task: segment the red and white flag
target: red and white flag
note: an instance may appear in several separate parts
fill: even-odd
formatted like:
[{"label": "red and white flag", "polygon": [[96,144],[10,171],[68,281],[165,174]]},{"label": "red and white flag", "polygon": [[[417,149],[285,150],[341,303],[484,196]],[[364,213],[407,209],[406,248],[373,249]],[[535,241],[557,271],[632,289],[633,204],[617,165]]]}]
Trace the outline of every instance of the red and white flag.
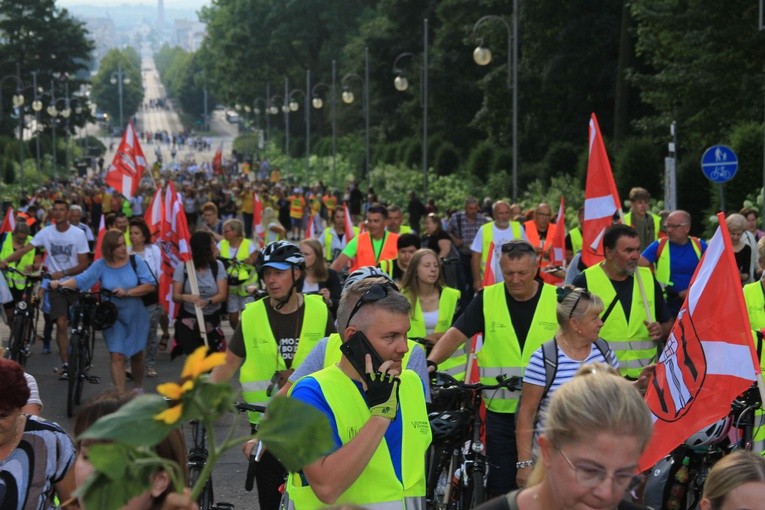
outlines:
[{"label": "red and white flag", "polygon": [[163,191],[161,187],[155,191],[144,217],[145,222],[149,228],[152,243],[156,242],[159,238],[161,231],[164,214],[164,205],[162,195]]},{"label": "red and white flag", "polygon": [[222,140],[219,146],[214,155],[212,163],[213,169],[213,173],[216,175],[223,175],[223,160],[222,156],[223,148],[223,142]]},{"label": "red and white flag", "polygon": [[305,239],[311,239],[316,237],[313,232],[314,228],[314,215],[311,215],[309,218],[305,233]]},{"label": "red and white flag", "polygon": [[639,470],[646,470],[697,431],[728,415],[731,410],[731,402],[756,380],[759,369],[738,272],[724,214],[718,213],[719,226],[695,272],[685,300],[644,397],[651,411],[654,424],[652,437],[640,461]]},{"label": "red and white flag", "polygon": [[171,180],[166,189],[164,203],[164,212],[161,230],[160,241],[162,256],[162,272],[159,278],[160,302],[171,318],[174,318],[178,308],[172,300],[172,280],[175,269],[178,265],[192,259],[189,247],[190,237],[187,220],[182,204],[182,201],[176,192]]},{"label": "red and white flag", "polygon": [[131,199],[136,193],[142,176],[146,166],[146,161],[133,125],[131,120],[127,127],[112,162],[107,171],[105,182],[128,199]]},{"label": "red and white flag", "polygon": [[255,233],[260,241],[260,244],[263,245],[265,238],[265,229],[262,223],[263,204],[257,192],[253,192],[253,221],[254,229]]},{"label": "red and white flag", "polygon": [[551,228],[553,229],[551,236],[551,240],[549,248],[550,264],[554,266],[565,266],[566,260],[565,254],[566,250],[565,245],[566,230],[565,225],[565,212],[564,197],[561,195],[559,209],[556,222]]},{"label": "red and white flag", "polygon": [[99,228],[94,249],[94,261],[102,258],[102,247],[104,236],[106,232],[105,223],[105,218],[102,213],[100,220]]},{"label": "red and white flag", "polygon": [[593,112],[589,125],[589,155],[585,194],[582,258],[583,262],[588,268],[604,260],[603,239],[605,232],[614,222],[621,208],[621,204],[613,177],[611,167],[596,117]]},{"label": "red and white flag", "polygon": [[347,203],[344,203],[345,223],[345,227],[346,245],[356,235],[355,232],[353,223],[352,218],[349,212]]},{"label": "red and white flag", "polygon": [[12,207],[8,206],[2,225],[0,228],[0,242],[4,242],[8,234],[12,233],[15,228],[15,215]]},{"label": "red and white flag", "polygon": [[495,274],[501,274],[497,266],[497,272],[495,273],[495,264],[498,258],[495,253],[495,245],[493,241],[489,245],[488,253],[483,276],[482,284],[484,288],[497,283],[495,280]]}]

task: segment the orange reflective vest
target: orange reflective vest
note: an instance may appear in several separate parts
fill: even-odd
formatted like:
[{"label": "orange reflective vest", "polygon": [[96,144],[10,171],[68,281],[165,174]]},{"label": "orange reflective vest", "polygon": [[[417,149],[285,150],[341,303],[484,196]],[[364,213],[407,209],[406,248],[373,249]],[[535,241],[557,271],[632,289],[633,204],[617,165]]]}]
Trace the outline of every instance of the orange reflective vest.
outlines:
[{"label": "orange reflective vest", "polygon": [[541,249],[543,253],[547,253],[548,259],[541,256],[539,258],[540,277],[547,283],[557,286],[562,280],[544,271],[544,268],[550,265],[549,254],[551,248],[555,224],[550,223],[548,226],[547,235],[543,246],[540,246],[540,237],[534,220],[529,220],[524,223],[525,232],[528,240],[534,247]]},{"label": "orange reflective vest", "polygon": [[356,256],[350,270],[352,272],[361,267],[368,266],[376,266],[380,260],[389,260],[397,258],[397,246],[398,234],[392,233],[386,231],[382,248],[378,257],[376,256],[371,237],[369,232],[364,232],[358,235]]}]

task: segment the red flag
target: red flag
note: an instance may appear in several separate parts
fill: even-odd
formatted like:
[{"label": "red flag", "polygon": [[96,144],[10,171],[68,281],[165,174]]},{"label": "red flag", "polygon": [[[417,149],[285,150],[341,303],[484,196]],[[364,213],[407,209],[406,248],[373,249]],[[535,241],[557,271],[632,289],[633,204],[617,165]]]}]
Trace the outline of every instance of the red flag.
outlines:
[{"label": "red flag", "polygon": [[222,140],[219,146],[214,155],[212,164],[213,166],[213,173],[216,175],[223,175],[222,155],[223,147],[223,142]]},{"label": "red flag", "polygon": [[167,186],[164,202],[164,212],[161,224],[160,245],[162,253],[162,272],[159,279],[160,295],[160,302],[172,319],[177,312],[176,306],[172,301],[172,282],[173,274],[177,265],[190,260],[191,256],[189,248],[190,235],[187,221],[180,197],[176,193],[171,180]]},{"label": "red flag", "polygon": [[589,125],[589,155],[585,195],[582,258],[583,263],[590,267],[598,263],[604,259],[602,240],[606,229],[614,223],[614,219],[621,207],[620,201],[605,147],[595,114],[593,112]]},{"label": "red flag", "polygon": [[151,234],[151,242],[157,242],[162,227],[164,207],[162,196],[162,188],[158,188],[155,192],[148,208],[145,214],[144,219],[148,227]]},{"label": "red flag", "polygon": [[483,279],[482,284],[484,288],[491,285],[497,283],[495,280],[495,273],[494,269],[495,259],[495,246],[493,241],[489,245],[488,253],[484,270],[484,275]]},{"label": "red flag", "polygon": [[657,366],[655,375],[649,384],[645,399],[652,412],[654,424],[652,437],[640,461],[640,471],[650,467],[695,432],[730,414],[732,400],[752,385],[759,369],[738,272],[724,214],[718,213],[719,226],[695,272],[685,300]]},{"label": "red flag", "polygon": [[344,203],[345,222],[345,226],[346,244],[355,236],[355,232],[353,223],[352,218],[349,212],[347,203]]},{"label": "red flag", "polygon": [[261,242],[261,246],[264,242],[265,236],[265,229],[262,224],[262,220],[263,204],[257,192],[253,192],[253,219],[254,229],[257,236]]},{"label": "red flag", "polygon": [[309,218],[305,233],[305,239],[311,239],[315,237],[313,234],[314,215],[311,215]]},{"label": "red flag", "polygon": [[100,220],[99,228],[95,245],[94,252],[94,261],[102,258],[102,245],[104,236],[106,232],[104,215],[102,213]]},{"label": "red flag", "polygon": [[549,248],[550,264],[556,266],[565,266],[566,259],[565,254],[565,239],[566,235],[565,220],[565,210],[564,197],[561,195],[559,209],[556,223],[552,226],[553,230],[551,234],[551,239]]},{"label": "red flag", "polygon": [[5,217],[3,221],[2,226],[0,226],[0,234],[11,233],[15,228],[15,222],[16,224],[13,208],[9,206],[6,212]]},{"label": "red flag", "polygon": [[128,199],[132,198],[136,194],[141,178],[146,166],[146,161],[131,120],[127,127],[112,162],[107,171],[105,182]]}]

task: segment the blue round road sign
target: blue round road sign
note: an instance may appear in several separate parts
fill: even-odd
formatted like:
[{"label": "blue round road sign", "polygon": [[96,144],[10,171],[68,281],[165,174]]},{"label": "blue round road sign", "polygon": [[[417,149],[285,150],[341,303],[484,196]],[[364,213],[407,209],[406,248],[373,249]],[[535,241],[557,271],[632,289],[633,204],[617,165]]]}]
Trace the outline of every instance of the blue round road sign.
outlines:
[{"label": "blue round road sign", "polygon": [[710,181],[721,184],[727,182],[735,176],[738,168],[738,161],[735,152],[729,147],[722,145],[716,145],[708,148],[704,153],[701,160],[701,165],[703,173]]}]

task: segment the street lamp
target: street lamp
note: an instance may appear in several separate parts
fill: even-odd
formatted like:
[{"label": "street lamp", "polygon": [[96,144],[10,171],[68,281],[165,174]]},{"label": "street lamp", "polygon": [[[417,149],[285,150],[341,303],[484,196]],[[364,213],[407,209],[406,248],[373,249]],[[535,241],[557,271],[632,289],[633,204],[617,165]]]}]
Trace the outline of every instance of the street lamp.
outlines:
[{"label": "street lamp", "polygon": [[[422,79],[421,98],[423,113],[423,127],[422,154],[423,176],[423,196],[426,200],[428,192],[428,82],[428,50],[429,46],[428,29],[428,20],[426,17],[423,22],[423,50],[421,62],[421,75]],[[408,81],[404,75],[403,70],[398,67],[399,60],[409,57],[416,60],[416,54],[405,52],[396,57],[393,64],[394,86],[400,93],[408,89]]]},{"label": "street lamp", "polygon": [[120,132],[124,129],[123,118],[123,84],[127,86],[130,82],[130,79],[127,75],[123,76],[123,72],[121,63],[118,63],[118,68],[117,72],[113,72],[111,75],[110,81],[112,85],[118,84],[119,104],[119,112]]},{"label": "street lamp", "polygon": [[[270,105],[268,109],[269,114],[273,115],[277,115],[280,111],[284,113],[285,125],[285,155],[289,158],[289,133],[288,129],[289,125],[289,119],[288,115],[289,111],[288,99],[284,96],[275,93],[269,100]],[[288,92],[285,96],[289,96]],[[282,106],[276,106],[280,104]]]},{"label": "street lamp", "polygon": [[335,89],[336,67],[336,60],[332,61],[332,85],[328,85],[322,82],[315,84],[311,90],[312,98],[312,104],[315,109],[319,109],[323,108],[324,102],[319,94],[319,89],[323,88],[327,89],[331,99],[331,113],[330,111],[332,126],[332,183],[336,186],[336,100]]},{"label": "street lamp", "polygon": [[34,131],[35,135],[36,155],[36,170],[39,176],[41,172],[41,166],[40,134],[41,132],[39,118],[39,114],[43,107],[43,103],[40,99],[40,94],[41,90],[38,89],[37,82],[37,71],[32,71],[33,81],[33,90],[34,94],[32,104],[32,110],[34,111],[35,123],[35,127]]},{"label": "street lamp", "polygon": [[23,107],[24,102],[23,89],[23,82],[20,76],[20,66],[17,62],[16,69],[16,75],[9,75],[0,79],[0,120],[3,116],[2,107],[3,107],[2,94],[2,83],[9,79],[15,80],[17,85],[16,92],[12,97],[12,102],[18,118],[19,158],[20,167],[19,172],[19,186],[23,192]]},{"label": "street lamp", "polygon": [[[259,97],[253,100],[253,105],[252,109],[253,113],[254,111],[256,128],[258,132],[258,148],[263,151],[264,147],[264,142],[262,129],[260,123],[260,115],[265,112],[267,124],[269,123],[268,112],[268,103],[267,99],[261,98]],[[260,106],[262,103],[262,109]]]},{"label": "street lamp", "polygon": [[517,186],[518,166],[518,36],[519,32],[518,25],[518,0],[513,0],[512,28],[503,17],[492,15],[483,16],[475,23],[472,33],[472,39],[478,44],[473,52],[474,61],[481,66],[487,66],[492,61],[492,54],[489,48],[484,45],[483,39],[477,36],[477,30],[484,22],[491,21],[501,22],[507,30],[507,59],[508,74],[507,81],[507,87],[512,90],[512,142],[513,146],[512,181],[512,193],[513,201],[517,202],[518,192]]},{"label": "street lamp", "polygon": [[363,80],[358,74],[352,73],[348,73],[341,78],[341,83],[343,90],[341,97],[344,103],[349,104],[354,103],[355,97],[349,86],[349,80],[356,79],[362,84],[363,100],[362,110],[365,123],[365,173],[367,181],[370,182],[370,149],[369,126],[370,122],[369,91],[369,56],[368,47],[365,47],[365,72]]},{"label": "street lamp", "polygon": [[305,149],[306,155],[306,179],[310,185],[310,102],[311,98],[308,92],[311,90],[310,77],[310,70],[306,70],[306,87],[305,91],[296,88],[291,91],[288,96],[289,101],[288,102],[290,112],[295,112],[299,110],[299,104],[295,97],[302,94],[304,102],[304,115],[306,138],[306,145]]}]

